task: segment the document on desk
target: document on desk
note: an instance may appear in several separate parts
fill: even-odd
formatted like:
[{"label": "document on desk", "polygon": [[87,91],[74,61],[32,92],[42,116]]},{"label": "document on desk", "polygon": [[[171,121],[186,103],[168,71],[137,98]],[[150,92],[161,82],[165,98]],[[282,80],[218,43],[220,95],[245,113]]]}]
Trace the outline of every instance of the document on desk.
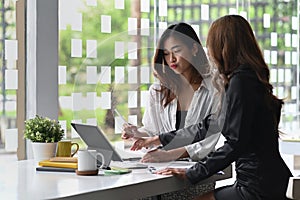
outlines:
[{"label": "document on desk", "polygon": [[[186,168],[186,169],[191,167],[198,162],[186,161],[172,161],[172,162],[154,163],[144,163],[148,165],[148,169],[151,173],[155,173],[157,171],[167,168]],[[224,171],[220,171],[215,174],[217,175],[223,175],[225,174]]]},{"label": "document on desk", "polygon": [[167,168],[189,168],[195,164],[197,162],[187,161],[170,161],[172,162],[168,162],[152,163],[144,163],[148,165],[148,167],[149,171],[153,173],[160,170]]},{"label": "document on desk", "polygon": [[124,161],[125,160],[140,160],[145,154],[145,152],[141,151],[132,151],[128,149],[123,149],[115,148],[115,149]]}]

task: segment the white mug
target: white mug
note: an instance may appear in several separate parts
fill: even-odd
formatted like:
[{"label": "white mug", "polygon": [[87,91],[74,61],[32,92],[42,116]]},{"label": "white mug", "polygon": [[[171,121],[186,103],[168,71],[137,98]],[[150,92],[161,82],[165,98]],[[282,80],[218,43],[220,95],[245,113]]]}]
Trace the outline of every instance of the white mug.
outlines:
[{"label": "white mug", "polygon": [[92,171],[97,170],[97,157],[99,156],[101,157],[101,161],[102,165],[99,167],[101,168],[103,167],[105,162],[104,160],[104,156],[100,153],[95,150],[79,150],[78,153],[78,171]]}]

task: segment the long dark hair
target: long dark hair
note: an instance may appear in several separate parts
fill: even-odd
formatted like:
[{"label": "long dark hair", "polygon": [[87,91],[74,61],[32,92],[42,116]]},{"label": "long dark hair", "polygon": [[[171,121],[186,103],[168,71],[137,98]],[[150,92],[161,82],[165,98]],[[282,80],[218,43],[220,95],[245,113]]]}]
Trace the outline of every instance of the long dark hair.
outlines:
[{"label": "long dark hair", "polygon": [[269,69],[264,60],[263,55],[260,49],[251,27],[247,20],[238,15],[226,15],[213,22],[209,30],[207,40],[207,44],[209,55],[212,61],[217,67],[225,82],[225,84],[229,83],[231,75],[235,69],[244,64],[252,68],[255,72],[259,80],[263,85],[267,91],[266,102],[270,109],[273,111],[275,119],[279,123],[278,109],[274,109],[282,106],[283,101],[274,96],[272,92],[273,88],[269,81],[270,75]]},{"label": "long dark hair", "polygon": [[207,58],[200,41],[196,33],[193,28],[189,25],[185,23],[180,23],[171,25],[164,31],[159,40],[155,53],[153,60],[154,76],[160,80],[161,87],[158,91],[162,93],[163,98],[160,103],[165,107],[175,98],[179,88],[180,88],[181,84],[179,75],[177,74],[167,66],[167,63],[164,58],[164,42],[171,36],[182,41],[187,47],[193,48],[194,43],[198,46],[198,50],[197,54],[193,58],[191,65],[193,66],[193,70],[192,77],[189,83],[200,83],[202,79],[201,73],[203,75],[207,73],[209,69],[209,66]]}]

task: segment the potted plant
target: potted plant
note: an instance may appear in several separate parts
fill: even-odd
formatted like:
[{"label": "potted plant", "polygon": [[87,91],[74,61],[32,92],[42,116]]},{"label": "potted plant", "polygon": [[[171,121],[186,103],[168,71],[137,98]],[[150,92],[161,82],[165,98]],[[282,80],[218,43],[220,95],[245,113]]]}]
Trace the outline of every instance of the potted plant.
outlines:
[{"label": "potted plant", "polygon": [[36,115],[35,118],[29,119],[25,121],[25,122],[24,138],[31,140],[32,143],[33,153],[35,160],[45,160],[55,156],[57,142],[61,140],[62,139],[64,135],[64,131],[58,121],[49,119],[49,118]]}]

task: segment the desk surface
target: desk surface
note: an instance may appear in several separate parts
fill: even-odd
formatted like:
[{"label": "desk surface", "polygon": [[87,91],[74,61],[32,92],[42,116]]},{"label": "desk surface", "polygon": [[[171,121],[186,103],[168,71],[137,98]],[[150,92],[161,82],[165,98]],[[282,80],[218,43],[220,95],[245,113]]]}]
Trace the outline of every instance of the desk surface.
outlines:
[{"label": "desk surface", "polygon": [[[105,176],[79,176],[74,173],[62,172],[35,172],[36,162],[32,160],[27,160],[25,161],[10,162],[1,166],[0,177],[0,198],[5,197],[5,199],[52,199],[56,198],[73,199],[81,199],[85,198],[92,199],[121,199],[131,199],[145,197],[182,189],[189,184],[187,181],[183,181],[173,176],[168,176],[152,174],[146,169],[137,169],[128,174]],[[215,175],[203,181],[203,183],[229,178],[233,175],[231,166],[224,170],[225,174],[223,175]]]},{"label": "desk surface", "polygon": [[279,139],[279,149],[281,153],[287,154],[300,155],[299,150],[298,150],[300,146],[300,142],[299,140],[285,139]]}]

